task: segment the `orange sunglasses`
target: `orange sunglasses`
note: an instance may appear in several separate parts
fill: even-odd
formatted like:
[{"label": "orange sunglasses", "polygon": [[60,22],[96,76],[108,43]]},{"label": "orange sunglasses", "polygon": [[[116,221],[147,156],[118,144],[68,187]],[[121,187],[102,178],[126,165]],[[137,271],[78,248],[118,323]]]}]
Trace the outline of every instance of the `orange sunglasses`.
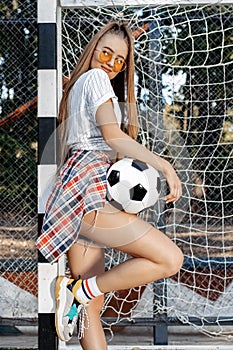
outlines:
[{"label": "orange sunglasses", "polygon": [[[106,63],[112,60],[113,54],[112,52],[107,49],[104,49],[100,50],[96,49],[96,51],[99,51],[99,61],[102,63]],[[120,57],[116,57],[114,60],[113,71],[116,72],[120,72],[125,70],[126,68],[126,63],[124,59]]]}]

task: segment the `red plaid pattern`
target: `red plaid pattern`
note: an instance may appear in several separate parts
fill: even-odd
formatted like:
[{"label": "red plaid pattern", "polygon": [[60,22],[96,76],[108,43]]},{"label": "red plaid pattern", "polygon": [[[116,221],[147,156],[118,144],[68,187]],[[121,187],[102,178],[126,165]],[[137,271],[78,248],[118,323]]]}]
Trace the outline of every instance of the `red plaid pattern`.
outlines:
[{"label": "red plaid pattern", "polygon": [[75,151],[61,169],[60,173],[57,178],[53,189],[46,204],[46,210],[41,234],[37,241],[37,247],[49,262],[55,262],[63,254],[69,250],[73,243],[77,241],[83,215],[89,212],[103,208],[106,198],[106,173],[111,164],[110,158],[102,152],[96,151]]}]

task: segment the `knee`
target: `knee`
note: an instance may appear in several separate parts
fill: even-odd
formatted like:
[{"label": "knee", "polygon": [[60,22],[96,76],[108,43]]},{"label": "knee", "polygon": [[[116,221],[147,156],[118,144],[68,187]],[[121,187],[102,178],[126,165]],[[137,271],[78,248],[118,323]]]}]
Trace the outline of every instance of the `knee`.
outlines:
[{"label": "knee", "polygon": [[182,266],[184,261],[184,257],[182,252],[177,246],[175,250],[170,253],[165,264],[165,278],[170,277],[174,275],[179,272]]}]

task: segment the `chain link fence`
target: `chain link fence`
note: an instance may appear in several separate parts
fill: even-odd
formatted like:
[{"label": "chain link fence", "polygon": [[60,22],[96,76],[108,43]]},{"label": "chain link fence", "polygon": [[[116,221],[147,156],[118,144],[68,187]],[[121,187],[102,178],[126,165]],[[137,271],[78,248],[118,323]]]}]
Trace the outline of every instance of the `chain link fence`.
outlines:
[{"label": "chain link fence", "polygon": [[[24,315],[24,310],[18,310],[19,294],[8,295],[8,291],[16,286],[36,296],[37,292],[37,270],[35,241],[37,234],[37,184],[36,180],[37,142],[36,98],[37,94],[37,22],[36,1],[1,1],[0,8],[0,116],[0,167],[1,171],[0,200],[1,204],[0,219],[0,265],[1,277],[0,282],[1,288],[5,287],[0,299],[1,303],[1,317],[12,315],[16,317]],[[9,302],[9,298],[13,299],[12,306],[4,313]],[[6,286],[6,281],[10,282]]]}]

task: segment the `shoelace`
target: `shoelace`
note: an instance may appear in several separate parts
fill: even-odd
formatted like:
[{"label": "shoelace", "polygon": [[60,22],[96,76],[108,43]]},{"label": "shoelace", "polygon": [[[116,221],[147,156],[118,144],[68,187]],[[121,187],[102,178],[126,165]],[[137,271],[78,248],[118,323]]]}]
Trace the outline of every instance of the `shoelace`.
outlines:
[{"label": "shoelace", "polygon": [[[84,305],[82,305],[81,309],[79,311],[79,324],[78,339],[79,339],[83,338],[85,330],[89,328],[90,324],[88,315],[86,310],[86,306]],[[85,320],[87,324],[85,327]]]}]

